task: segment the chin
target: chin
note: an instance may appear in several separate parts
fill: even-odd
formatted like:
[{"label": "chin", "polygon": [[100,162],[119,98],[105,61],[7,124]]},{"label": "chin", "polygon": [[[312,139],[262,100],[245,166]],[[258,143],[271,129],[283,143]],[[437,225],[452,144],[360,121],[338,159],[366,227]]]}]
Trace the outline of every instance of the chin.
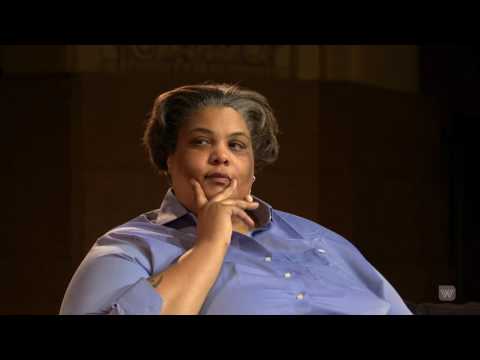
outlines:
[{"label": "chin", "polygon": [[206,194],[209,199],[214,196],[223,191],[226,187],[227,186],[219,185],[205,184],[204,186],[204,190]]},{"label": "chin", "polygon": [[[227,185],[220,184],[204,183],[203,186],[206,195],[209,201],[212,197],[213,197],[222,192],[227,186]],[[237,198],[237,195],[238,189],[233,195],[234,198]]]}]

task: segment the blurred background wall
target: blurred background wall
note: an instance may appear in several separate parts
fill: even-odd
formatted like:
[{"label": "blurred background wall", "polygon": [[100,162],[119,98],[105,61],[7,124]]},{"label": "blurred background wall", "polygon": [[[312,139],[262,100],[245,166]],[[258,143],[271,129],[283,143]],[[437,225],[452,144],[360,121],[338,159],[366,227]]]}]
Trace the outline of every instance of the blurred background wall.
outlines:
[{"label": "blurred background wall", "polygon": [[144,125],[156,95],[177,86],[209,80],[235,82],[263,93],[270,100],[279,121],[281,150],[278,162],[257,176],[253,192],[279,209],[306,217],[332,229],[352,241],[398,290],[405,300],[418,303],[438,301],[438,285],[451,284],[457,286],[457,302],[479,300],[480,292],[473,278],[480,273],[475,261],[480,253],[473,229],[474,220],[471,205],[475,195],[474,175],[467,172],[473,160],[473,130],[466,126],[478,118],[478,102],[473,88],[478,82],[477,51],[474,47],[383,45],[328,46],[312,45],[277,45],[101,46],[0,46],[0,114],[2,121],[4,166],[2,172],[4,196],[4,250],[0,255],[2,294],[0,314],[57,314],[65,290],[74,271],[96,239],[106,231],[144,212],[159,207],[168,184],[150,166],[140,143]]}]

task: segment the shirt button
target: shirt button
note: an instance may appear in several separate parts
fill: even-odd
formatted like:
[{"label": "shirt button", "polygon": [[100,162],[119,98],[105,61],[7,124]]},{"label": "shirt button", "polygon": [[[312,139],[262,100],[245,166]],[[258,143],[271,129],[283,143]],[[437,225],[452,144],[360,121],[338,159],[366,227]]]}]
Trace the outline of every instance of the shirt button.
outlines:
[{"label": "shirt button", "polygon": [[304,294],[303,293],[299,293],[298,295],[297,293],[296,299],[299,300],[303,300],[304,298]]},{"label": "shirt button", "polygon": [[265,262],[271,262],[272,260],[272,258],[268,256],[264,258]]},{"label": "shirt button", "polygon": [[290,278],[292,274],[290,272],[286,272],[285,274],[284,272],[284,277],[286,278]]},{"label": "shirt button", "polygon": [[318,247],[317,252],[318,252],[323,254],[327,252],[323,249],[319,248]]}]

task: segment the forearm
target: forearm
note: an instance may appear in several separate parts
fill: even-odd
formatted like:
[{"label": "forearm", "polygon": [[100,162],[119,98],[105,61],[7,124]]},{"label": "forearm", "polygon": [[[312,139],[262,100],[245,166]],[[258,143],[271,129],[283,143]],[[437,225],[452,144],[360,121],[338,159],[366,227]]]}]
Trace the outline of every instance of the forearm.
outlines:
[{"label": "forearm", "polygon": [[228,247],[228,245],[220,242],[206,242],[198,241],[196,245],[188,252],[182,256],[178,262],[161,273],[156,274],[149,279],[152,285],[163,299],[163,305],[161,310],[161,314],[198,314],[203,304],[208,293],[218,276]]}]

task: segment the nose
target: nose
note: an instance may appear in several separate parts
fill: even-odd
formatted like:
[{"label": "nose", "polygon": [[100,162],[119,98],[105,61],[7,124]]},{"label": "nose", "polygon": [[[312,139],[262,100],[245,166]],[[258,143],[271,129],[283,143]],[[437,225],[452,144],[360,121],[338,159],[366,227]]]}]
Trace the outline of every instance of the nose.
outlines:
[{"label": "nose", "polygon": [[213,148],[213,149],[210,155],[209,162],[212,164],[217,165],[221,164],[228,165],[229,163],[229,157],[228,152],[225,148],[225,147],[220,145]]}]

